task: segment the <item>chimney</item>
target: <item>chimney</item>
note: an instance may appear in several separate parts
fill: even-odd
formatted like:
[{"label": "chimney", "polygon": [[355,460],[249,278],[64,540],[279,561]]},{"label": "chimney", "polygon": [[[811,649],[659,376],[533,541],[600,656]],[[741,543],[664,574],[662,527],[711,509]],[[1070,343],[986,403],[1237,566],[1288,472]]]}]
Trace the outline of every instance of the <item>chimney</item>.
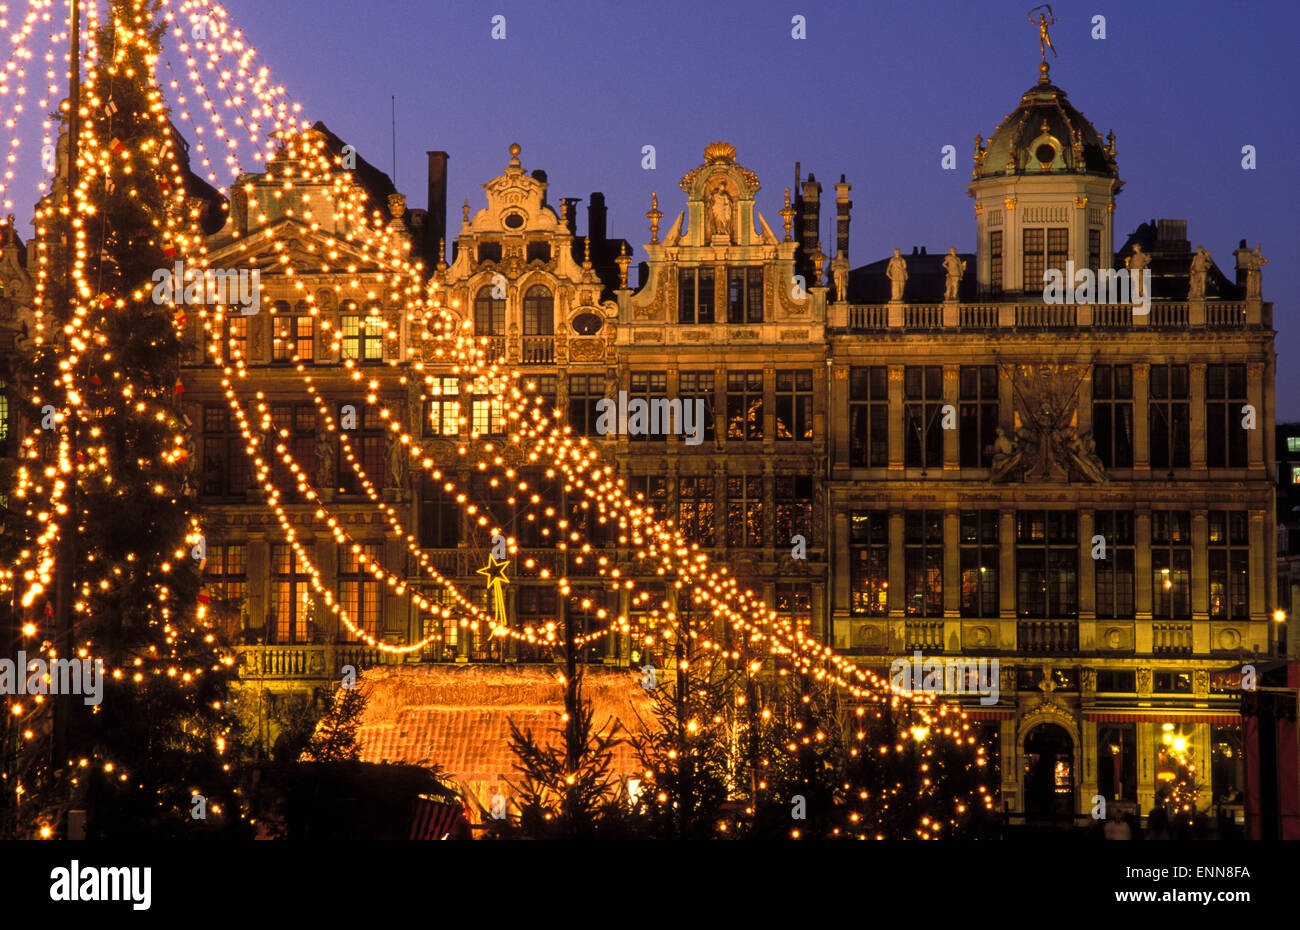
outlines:
[{"label": "chimney", "polygon": [[836,227],[836,255],[847,259],[849,248],[850,211],[853,203],[849,198],[850,184],[846,182],[845,175],[841,174],[840,182],[835,185],[836,195],[837,220]]},{"label": "chimney", "polygon": [[426,267],[432,269],[444,256],[439,254],[441,241],[446,238],[447,226],[447,166],[449,155],[444,151],[428,151],[428,160],[428,214],[424,240],[424,253],[426,260]]},{"label": "chimney", "polygon": [[562,212],[569,234],[576,236],[576,213],[577,205],[581,202],[581,198],[567,197],[569,198],[561,198]]},{"label": "chimney", "polygon": [[816,181],[814,174],[810,173],[807,180],[803,182],[802,189],[804,205],[803,217],[802,246],[805,257],[811,256],[820,249],[819,236],[819,205],[821,189],[820,183]]},{"label": "chimney", "polygon": [[593,247],[605,242],[607,235],[607,211],[604,194],[600,192],[593,192],[590,196],[588,210],[588,228],[587,233],[592,242]]}]

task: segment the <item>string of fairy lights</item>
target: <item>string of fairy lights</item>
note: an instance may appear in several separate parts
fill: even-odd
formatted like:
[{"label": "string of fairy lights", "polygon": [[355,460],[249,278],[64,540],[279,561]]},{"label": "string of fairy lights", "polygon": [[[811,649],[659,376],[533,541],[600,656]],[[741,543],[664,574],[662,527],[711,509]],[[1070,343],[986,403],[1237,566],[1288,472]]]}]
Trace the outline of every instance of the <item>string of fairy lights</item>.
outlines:
[{"label": "string of fairy lights", "polygon": [[[311,132],[282,85],[276,85],[219,3],[163,0],[162,9],[185,63],[190,97],[168,59],[169,87],[179,102],[178,116],[194,130],[196,158],[224,195],[204,136],[223,140],[225,169],[251,195],[255,187],[241,169],[238,133],[227,131],[220,110],[229,109],[284,205],[287,213],[322,239],[319,269],[295,269],[284,243],[269,232],[264,242],[237,244],[256,268],[267,249],[275,256],[267,270],[280,273],[301,296],[345,369],[411,465],[428,474],[477,525],[505,538],[510,555],[523,555],[517,539],[504,533],[381,400],[380,386],[342,352],[345,334],[325,316],[304,274],[331,279],[336,293],[370,286],[366,298],[402,308],[402,319],[367,318],[395,348],[382,361],[393,369],[409,365],[430,388],[435,377],[422,360],[403,359],[402,323],[435,363],[496,393],[510,431],[500,443],[469,425],[467,440],[458,441],[457,459],[513,485],[511,502],[544,503],[512,459],[538,465],[601,524],[614,524],[637,561],[735,631],[746,645],[745,675],[762,670],[752,648],[788,657],[795,672],[845,689],[857,698],[897,707],[905,699],[927,726],[953,739],[975,743],[966,714],[923,695],[892,691],[889,683],[808,636],[797,622],[768,606],[649,506],[632,498],[596,446],[553,420],[526,379],[487,355],[487,338],[473,336],[469,322],[441,304],[404,236],[396,234],[317,133]],[[438,571],[373,483],[301,358],[294,353],[291,364],[363,492],[432,583],[448,592],[452,603],[431,601],[365,550],[330,509],[278,430],[264,391],[240,398],[250,373],[233,338],[223,344],[225,309],[198,305],[205,354],[223,368],[221,384],[262,495],[322,604],[358,639],[390,655],[415,652],[443,635],[440,630],[408,644],[384,643],[352,619],[325,582],[290,518],[274,463],[259,450],[269,443],[299,493],[339,546],[350,547],[362,569],[424,613],[440,620],[453,619],[453,604],[462,626],[532,643],[559,643],[555,623],[520,629],[501,623]],[[48,196],[37,209],[36,344],[63,337],[58,422],[81,406],[79,371],[92,348],[85,338],[97,290],[89,279],[84,217],[93,215],[94,191],[101,185],[136,182],[146,172],[159,177],[170,206],[157,237],[200,275],[211,267],[198,210],[185,202],[184,172],[172,145],[167,108],[155,73],[150,74],[148,101],[159,131],[137,151],[96,137],[92,121],[82,119],[78,183],[64,201]],[[30,607],[49,589],[71,481],[112,481],[105,447],[81,445],[74,457],[66,429],[61,429],[54,463],[20,470],[18,490],[41,530],[3,582],[12,588],[22,567],[23,607]],[[609,588],[627,590],[645,638],[688,636],[704,651],[735,660],[743,653],[684,619],[667,601],[650,605],[653,594],[586,540],[564,512],[550,506],[529,515],[576,565],[591,560]],[[55,257],[46,241],[57,217],[71,214],[74,233],[73,316],[58,332],[51,329],[46,310]],[[32,0],[0,88],[6,96],[10,71],[19,82],[8,128],[16,126],[25,71],[13,64],[43,13],[48,22],[54,0]],[[573,639],[578,646],[634,627],[631,613],[612,616],[602,607],[595,614],[606,626]],[[325,233],[312,216],[312,202],[328,202],[341,220],[342,235]],[[44,461],[40,431],[33,429],[22,441],[25,460]],[[170,424],[177,420],[172,409],[140,399],[135,408]],[[91,88],[103,55],[92,40],[84,59]],[[172,301],[173,325],[182,337],[190,330],[183,302]],[[167,463],[186,464],[185,437],[179,427]],[[117,39],[145,45],[140,29],[117,23]],[[151,669],[188,683],[204,669]],[[89,93],[82,109],[94,112],[112,104]],[[159,616],[171,623],[165,585],[160,585]],[[573,589],[566,573],[552,578],[563,597]],[[47,55],[50,94],[56,94],[54,52]],[[5,184],[11,179],[19,136],[14,132]],[[114,677],[145,675],[138,667],[112,670]],[[91,3],[86,16],[93,37],[99,14]],[[146,393],[123,383],[123,398],[133,399]],[[220,107],[202,76],[214,75]],[[260,213],[248,217],[253,227],[268,220]],[[201,537],[195,520],[186,543]],[[551,569],[539,567],[539,578],[552,579]],[[160,56],[148,52],[156,73]],[[47,147],[53,122],[45,120]],[[51,46],[62,39],[52,27]]]}]

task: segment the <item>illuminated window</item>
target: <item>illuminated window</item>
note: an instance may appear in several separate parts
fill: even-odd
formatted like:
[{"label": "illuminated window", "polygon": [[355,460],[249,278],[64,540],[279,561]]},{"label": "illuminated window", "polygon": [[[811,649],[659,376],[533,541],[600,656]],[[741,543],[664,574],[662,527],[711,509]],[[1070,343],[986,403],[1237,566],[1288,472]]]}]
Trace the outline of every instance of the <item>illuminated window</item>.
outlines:
[{"label": "illuminated window", "polygon": [[220,544],[208,543],[204,566],[205,583],[210,597],[209,609],[216,618],[228,624],[239,617],[247,591],[246,564],[247,566],[246,545],[242,543]]},{"label": "illuminated window", "polygon": [[904,517],[905,611],[908,617],[943,617],[943,526],[942,513],[938,511],[908,511]]},{"label": "illuminated window", "polygon": [[426,384],[424,404],[425,410],[423,435],[427,437],[446,436],[456,436],[459,431],[460,403],[459,396],[459,380],[454,377],[434,377]]},{"label": "illuminated window", "polygon": [[[354,625],[373,638],[377,635],[382,609],[383,585],[361,563],[362,554],[370,562],[378,562],[383,544],[374,542],[359,543],[361,553],[354,552],[351,545],[338,545],[338,596],[340,605]],[[340,640],[346,642],[361,642],[361,637],[351,631],[347,626],[340,623]]]},{"label": "illuminated window", "polygon": [[306,362],[312,361],[314,354],[314,318],[309,315],[277,315],[273,316],[274,323],[272,351],[272,359],[276,362],[292,362],[296,356],[299,361]]},{"label": "illuminated window", "polygon": [[679,480],[679,525],[687,541],[696,543],[703,547],[712,547],[714,543],[714,477],[683,476]]},{"label": "illuminated window", "polygon": [[1017,511],[1016,569],[1017,573],[1017,612],[1021,618],[1046,619],[1076,618],[1078,608],[1078,568],[1077,513],[1072,511]]},{"label": "illuminated window", "polygon": [[709,267],[679,269],[678,291],[679,307],[679,324],[712,324],[715,320],[714,270]]},{"label": "illuminated window", "polygon": [[872,616],[884,616],[888,614],[889,541],[888,514],[882,511],[853,512],[850,524],[851,594],[851,609],[854,614]]},{"label": "illuminated window", "polygon": [[1300,452],[1300,436],[1287,436],[1286,439],[1288,452]]},{"label": "illuminated window", "polygon": [[271,612],[273,620],[274,642],[278,644],[309,643],[314,630],[314,617],[315,605],[310,586],[310,576],[297,553],[287,544],[276,544],[272,546],[271,575]]},{"label": "illuminated window", "polygon": [[505,335],[505,302],[504,297],[499,298],[493,296],[493,287],[484,285],[477,293],[474,303],[474,320],[475,332],[476,336],[495,335]]},{"label": "illuminated window", "polygon": [[961,512],[959,531],[961,597],[961,613],[963,617],[997,618],[999,614],[998,574],[999,568],[999,513],[993,510]]},{"label": "illuminated window", "polygon": [[1153,618],[1159,620],[1191,619],[1190,595],[1190,580],[1192,551],[1190,529],[1190,516],[1189,512],[1153,511],[1151,517]]},{"label": "illuminated window", "polygon": [[1245,620],[1249,618],[1249,543],[1247,514],[1243,511],[1210,511],[1208,545],[1209,573],[1209,614],[1211,619],[1224,620]]},{"label": "illuminated window", "polygon": [[812,414],[813,394],[813,380],[811,370],[778,370],[776,374],[775,419],[776,440],[804,441],[813,439],[813,418]]},{"label": "illuminated window", "polygon": [[[366,478],[376,489],[383,488],[385,477],[386,438],[384,426],[376,406],[365,403],[357,412],[349,414],[348,420],[355,416],[357,420],[356,428],[342,431],[340,436],[337,461],[338,485],[341,492],[347,494],[362,494],[361,481],[344,448],[342,436],[345,436],[353,458],[360,467]],[[343,407],[349,405],[340,405],[337,422],[341,424],[345,422]]]},{"label": "illuminated window", "polygon": [[382,319],[376,315],[362,316],[355,314],[341,316],[342,346],[342,359],[371,363],[382,362],[383,355],[382,344],[384,324]]},{"label": "illuminated window", "polygon": [[727,440],[756,441],[763,439],[763,375],[761,371],[728,371],[727,376],[726,410],[727,416]]},{"label": "illuminated window", "polygon": [[506,433],[506,419],[504,402],[502,398],[505,388],[504,379],[491,379],[484,377],[476,380],[473,387],[473,395],[471,411],[471,427],[478,435],[500,436]]},{"label": "illuminated window", "polygon": [[793,546],[793,536],[804,536],[805,543],[811,545],[813,505],[812,475],[800,475],[777,475],[774,479],[775,520],[774,524],[775,544],[780,547]]},{"label": "illuminated window", "polygon": [[763,527],[764,505],[763,478],[759,476],[743,476],[733,475],[726,478],[727,502],[726,524],[727,528],[727,546],[732,547],[760,547],[763,543]]}]

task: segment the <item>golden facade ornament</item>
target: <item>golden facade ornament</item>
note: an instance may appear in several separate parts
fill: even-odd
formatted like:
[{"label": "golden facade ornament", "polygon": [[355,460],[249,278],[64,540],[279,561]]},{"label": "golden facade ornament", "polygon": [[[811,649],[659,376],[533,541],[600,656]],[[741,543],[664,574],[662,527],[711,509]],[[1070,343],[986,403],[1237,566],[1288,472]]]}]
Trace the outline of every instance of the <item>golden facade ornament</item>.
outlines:
[{"label": "golden facade ornament", "polygon": [[784,233],[784,241],[788,242],[792,241],[792,219],[796,212],[791,204],[791,195],[790,188],[786,187],[784,197],[784,205],[779,214],[783,217]]},{"label": "golden facade ornament", "polygon": [[1087,206],[1088,200],[1088,196],[1076,196],[1073,201],[1076,209],[1083,209]]},{"label": "golden facade ornament", "polygon": [[[652,198],[651,210],[644,215],[650,220],[651,244],[657,244],[659,241],[659,232],[660,222],[664,215],[658,208],[657,191],[652,193]],[[566,218],[567,220],[567,203],[565,205]]]},{"label": "golden facade ornament", "polygon": [[1014,197],[1004,199],[1004,206],[1007,211],[1012,211],[1016,208],[1017,202],[1016,197]]},{"label": "golden facade ornament", "polygon": [[977,217],[983,214],[983,204],[980,202],[976,202],[974,205],[974,212]]},{"label": "golden facade ornament", "polygon": [[621,244],[619,256],[614,261],[619,268],[620,280],[620,288],[625,290],[628,286],[628,269],[631,259],[627,251],[626,243]]}]

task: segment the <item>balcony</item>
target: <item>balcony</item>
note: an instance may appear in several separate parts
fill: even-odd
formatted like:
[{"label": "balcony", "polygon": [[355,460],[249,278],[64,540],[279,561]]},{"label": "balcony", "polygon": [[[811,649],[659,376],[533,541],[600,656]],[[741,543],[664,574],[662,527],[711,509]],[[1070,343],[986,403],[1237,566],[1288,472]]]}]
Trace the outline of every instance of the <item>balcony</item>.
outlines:
[{"label": "balcony", "polygon": [[1076,621],[1022,621],[1018,623],[1017,635],[1018,651],[1022,654],[1040,654],[1061,655],[1078,653],[1078,629]]},{"label": "balcony", "polygon": [[924,652],[942,652],[944,647],[943,639],[944,629],[944,623],[940,620],[907,620],[905,624],[904,636],[906,648],[910,650],[920,650]]},{"label": "balcony", "polygon": [[521,365],[547,365],[554,364],[555,356],[555,336],[524,336],[522,342]]},{"label": "balcony", "polygon": [[1157,655],[1188,656],[1192,655],[1193,650],[1192,623],[1170,623],[1154,622],[1152,626],[1152,652]]},{"label": "balcony", "polygon": [[242,646],[234,648],[240,678],[244,680],[322,680],[339,678],[345,665],[361,670],[385,663],[385,656],[378,649],[362,644],[319,645],[313,644],[296,645]]},{"label": "balcony", "polygon": [[954,304],[900,304],[852,305],[837,311],[833,308],[829,326],[854,333],[897,331],[908,332],[962,331],[985,332],[996,330],[1030,332],[1057,331],[1096,331],[1154,329],[1191,329],[1236,330],[1272,327],[1273,304],[1268,302],[1211,299],[1203,301],[1151,301],[1147,313],[1135,312],[1133,304],[1060,304],[1001,302]]}]

